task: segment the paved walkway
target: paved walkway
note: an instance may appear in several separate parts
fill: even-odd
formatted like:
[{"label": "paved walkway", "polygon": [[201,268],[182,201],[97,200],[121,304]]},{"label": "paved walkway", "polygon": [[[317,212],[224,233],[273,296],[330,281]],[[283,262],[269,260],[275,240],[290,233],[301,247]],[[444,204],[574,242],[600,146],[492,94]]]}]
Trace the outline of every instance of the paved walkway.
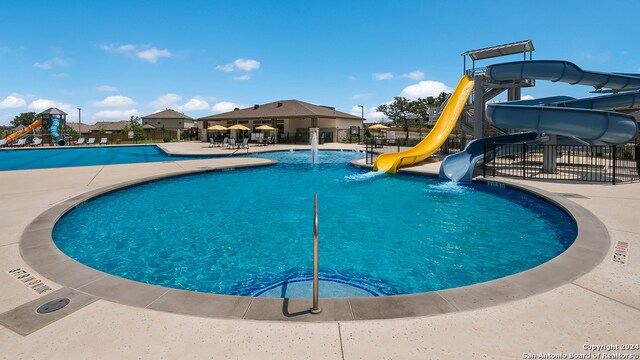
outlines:
[{"label": "paved walkway", "polygon": [[[523,359],[525,354],[595,354],[583,348],[589,345],[640,344],[640,233],[636,209],[640,208],[640,184],[611,185],[521,181],[513,181],[562,195],[592,212],[606,224],[612,240],[611,251],[602,263],[589,273],[570,283],[542,294],[505,304],[472,311],[428,317],[385,320],[312,323],[290,323],[243,320],[224,320],[181,315],[127,306],[103,300],[96,301],[26,336],[0,326],[0,359],[129,359],[133,358],[174,359],[218,358],[223,359]],[[18,243],[28,224],[45,210],[77,195],[109,185],[151,176],[204,168],[227,167],[258,160],[231,158],[156,163],[0,172],[0,281],[0,314],[42,297],[19,281],[8,271],[26,267],[19,252]],[[210,149],[202,143],[161,144],[170,152],[198,154],[225,150]],[[613,250],[618,240],[629,243],[627,263],[623,265],[612,261]],[[438,163],[416,167],[426,172],[437,172]],[[615,350],[607,353],[640,354],[640,350],[632,351]],[[55,290],[61,288],[50,279],[42,279]],[[284,151],[294,147],[279,145]],[[323,148],[338,147],[327,143]],[[344,150],[354,150],[350,144]]]}]

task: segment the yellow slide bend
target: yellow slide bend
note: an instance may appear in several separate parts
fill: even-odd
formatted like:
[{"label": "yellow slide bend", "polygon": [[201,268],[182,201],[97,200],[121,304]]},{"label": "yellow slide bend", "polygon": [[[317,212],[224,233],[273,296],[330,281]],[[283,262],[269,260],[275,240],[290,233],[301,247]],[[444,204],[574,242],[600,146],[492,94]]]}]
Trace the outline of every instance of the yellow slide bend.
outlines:
[{"label": "yellow slide bend", "polygon": [[398,168],[412,165],[425,159],[437,151],[447,139],[449,135],[454,128],[461,113],[469,97],[474,86],[474,81],[470,77],[465,75],[460,80],[434,127],[424,139],[417,145],[411,149],[396,153],[381,154],[377,159],[374,165],[374,170],[383,171],[389,173],[396,173]]},{"label": "yellow slide bend", "polygon": [[38,119],[32,123],[28,126],[11,134],[4,138],[7,142],[8,144],[17,138],[22,134],[32,130],[42,125],[42,119]]}]

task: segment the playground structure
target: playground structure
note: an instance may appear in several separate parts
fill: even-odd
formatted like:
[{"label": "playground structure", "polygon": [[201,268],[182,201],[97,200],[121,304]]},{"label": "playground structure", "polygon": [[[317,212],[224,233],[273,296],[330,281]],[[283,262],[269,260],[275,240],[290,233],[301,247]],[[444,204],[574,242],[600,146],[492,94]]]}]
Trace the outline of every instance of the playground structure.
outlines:
[{"label": "playground structure", "polygon": [[[620,145],[633,141],[638,134],[638,125],[633,117],[617,111],[640,107],[640,75],[586,71],[567,61],[532,59],[533,43],[528,40],[463,53],[465,76],[472,77],[473,91],[463,107],[456,107],[456,112],[443,111],[432,131],[415,147],[407,151],[380,155],[373,168],[393,173],[400,167],[407,166],[423,160],[435,152],[447,139],[453,128],[441,126],[441,122],[448,124],[455,123],[463,138],[472,133],[474,139],[460,152],[446,157],[440,167],[440,177],[454,180],[471,181],[475,169],[485,161],[495,157],[511,155],[506,151],[522,153],[517,146],[500,146],[512,144],[545,144],[541,171],[551,173],[556,171],[558,155],[550,145],[570,144],[579,145]],[[535,86],[535,80],[559,81],[574,84],[593,86],[596,93],[612,93],[607,95],[582,99],[560,96],[531,100],[521,100],[521,88]],[[524,60],[490,65],[485,68],[476,68],[475,61],[520,53]],[[507,90],[507,102],[491,103],[487,102]],[[448,101],[457,103],[461,100],[456,89]],[[501,144],[493,147],[488,157],[486,151],[486,144]],[[472,59],[472,69],[466,69],[466,56]]]},{"label": "playground structure", "polygon": [[3,139],[9,144],[21,138],[30,136],[38,127],[44,130],[48,129],[51,136],[51,143],[61,146],[68,145],[64,133],[64,127],[66,124],[66,119],[67,113],[57,108],[50,108],[36,115],[36,120],[28,126],[23,129],[17,131],[10,134]]}]

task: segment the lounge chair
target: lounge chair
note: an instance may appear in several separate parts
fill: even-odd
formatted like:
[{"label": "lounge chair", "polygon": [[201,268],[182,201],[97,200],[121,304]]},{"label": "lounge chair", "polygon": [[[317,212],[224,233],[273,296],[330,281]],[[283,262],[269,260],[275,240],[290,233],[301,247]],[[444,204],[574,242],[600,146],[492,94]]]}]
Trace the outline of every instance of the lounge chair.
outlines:
[{"label": "lounge chair", "polygon": [[245,148],[245,146],[248,150],[249,146],[249,138],[244,138],[242,143],[238,145],[238,148]]},{"label": "lounge chair", "polygon": [[236,143],[235,139],[228,139],[227,146],[227,148],[234,148],[236,147]]},{"label": "lounge chair", "polygon": [[0,147],[4,147],[7,146],[7,141],[5,140],[0,140]]},{"label": "lounge chair", "polygon": [[223,141],[220,144],[221,147],[226,146],[224,147],[228,146],[229,137],[228,139],[228,137],[224,137]]},{"label": "lounge chair", "polygon": [[274,138],[273,136],[269,136],[266,141],[266,145],[273,144],[274,142]]},{"label": "lounge chair", "polygon": [[26,145],[26,138],[22,138],[17,141],[17,142],[12,144],[13,147],[21,147]]},{"label": "lounge chair", "polygon": [[42,144],[42,139],[38,137],[34,137],[31,143],[30,142],[30,146],[41,146]]},{"label": "lounge chair", "polygon": [[209,147],[214,147],[215,143],[214,138],[209,138]]},{"label": "lounge chair", "polygon": [[76,143],[76,145],[81,145],[85,144],[85,139],[86,138],[82,137],[78,139]]},{"label": "lounge chair", "polygon": [[95,138],[89,138],[86,144],[89,145],[95,145]]},{"label": "lounge chair", "polygon": [[106,138],[101,138],[100,143],[99,141],[99,145],[107,145],[107,143],[108,139]]}]

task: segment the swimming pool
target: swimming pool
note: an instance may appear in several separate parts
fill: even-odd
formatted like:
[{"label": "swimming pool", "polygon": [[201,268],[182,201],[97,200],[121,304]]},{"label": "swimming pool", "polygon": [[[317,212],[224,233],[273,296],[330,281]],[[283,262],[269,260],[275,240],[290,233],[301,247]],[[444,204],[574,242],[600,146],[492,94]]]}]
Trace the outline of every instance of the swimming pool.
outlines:
[{"label": "swimming pool", "polygon": [[44,149],[16,149],[0,151],[0,171],[68,167],[102,165],[155,162],[168,161],[190,160],[214,157],[212,156],[169,156],[156,145],[141,145],[139,146],[121,146],[67,147]]},{"label": "swimming pool", "polygon": [[571,245],[577,233],[575,222],[562,210],[537,198],[518,191],[480,184],[462,185],[419,176],[379,174],[355,168],[347,161],[363,155],[351,152],[320,152],[316,166],[310,165],[310,152],[287,152],[258,155],[278,159],[278,166],[192,175],[153,182],[118,191],[82,204],[62,217],[53,229],[53,238],[57,246],[69,256],[93,268],[129,279],[168,287],[221,294],[256,296],[281,296],[277,286],[303,283],[311,274],[312,199],[314,193],[319,193],[320,229],[320,276],[329,284],[347,284],[357,290],[351,293],[331,292],[332,287],[321,287],[321,296],[360,296],[405,294],[457,287],[487,281],[530,269],[558,255]]}]

